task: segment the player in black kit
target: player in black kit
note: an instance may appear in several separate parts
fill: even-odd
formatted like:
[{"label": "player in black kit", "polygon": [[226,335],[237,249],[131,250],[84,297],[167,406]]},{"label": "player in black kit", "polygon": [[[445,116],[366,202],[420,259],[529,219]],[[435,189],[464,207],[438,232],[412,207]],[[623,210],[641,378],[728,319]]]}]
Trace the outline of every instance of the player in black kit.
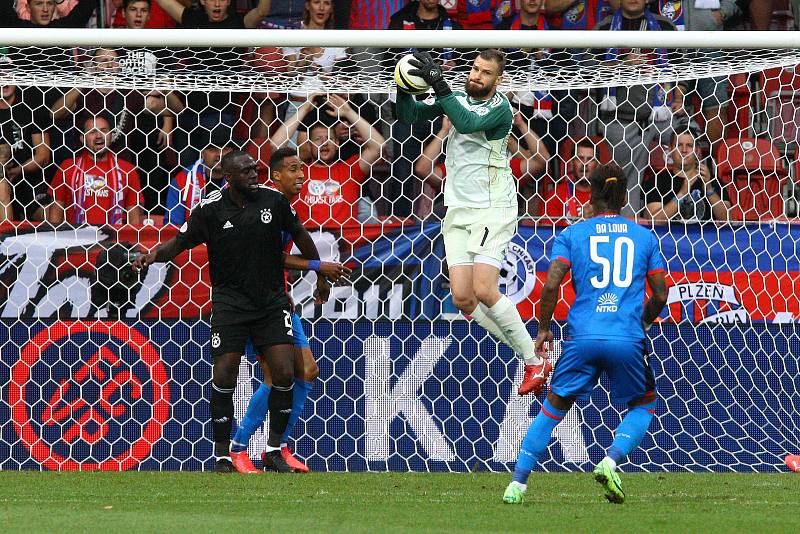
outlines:
[{"label": "player in black kit", "polygon": [[[214,359],[212,381],[211,407],[217,471],[228,472],[233,470],[229,455],[231,431],[234,412],[232,397],[236,386],[240,361],[249,338],[271,372],[273,386],[269,401],[270,426],[264,467],[281,472],[293,472],[281,455],[279,446],[291,412],[294,368],[294,342],[289,300],[284,288],[283,242],[282,231],[290,234],[305,259],[320,260],[316,246],[284,196],[278,191],[259,185],[255,160],[243,151],[232,151],[221,160],[222,168],[229,187],[209,194],[193,211],[176,236],[133,262],[133,269],[141,269],[153,263],[170,261],[182,252],[203,243],[207,244],[212,291],[211,352]],[[330,287],[320,276],[318,290],[325,300]]]}]

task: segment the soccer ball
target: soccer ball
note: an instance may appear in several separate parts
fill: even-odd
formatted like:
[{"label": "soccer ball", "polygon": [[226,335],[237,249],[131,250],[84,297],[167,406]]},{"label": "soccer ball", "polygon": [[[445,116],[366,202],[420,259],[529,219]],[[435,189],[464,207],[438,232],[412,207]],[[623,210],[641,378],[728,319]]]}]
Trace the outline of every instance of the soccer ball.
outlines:
[{"label": "soccer ball", "polygon": [[394,78],[398,87],[405,92],[416,95],[428,91],[429,85],[420,77],[408,73],[408,71],[416,68],[408,62],[415,57],[411,54],[407,54],[397,62],[394,73]]}]

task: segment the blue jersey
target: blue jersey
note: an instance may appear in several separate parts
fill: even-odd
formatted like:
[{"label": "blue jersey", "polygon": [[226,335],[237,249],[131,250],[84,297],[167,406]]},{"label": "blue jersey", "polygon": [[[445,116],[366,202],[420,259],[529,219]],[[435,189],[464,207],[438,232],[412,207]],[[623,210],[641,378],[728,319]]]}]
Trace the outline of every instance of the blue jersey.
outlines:
[{"label": "blue jersey", "polygon": [[618,215],[601,215],[571,226],[562,232],[556,239],[551,252],[551,260],[559,259],[570,265],[572,281],[576,296],[568,315],[567,329],[568,337],[575,338],[617,339],[640,340],[646,337],[642,325],[643,308],[647,275],[664,271],[664,264],[656,237],[652,232]]}]

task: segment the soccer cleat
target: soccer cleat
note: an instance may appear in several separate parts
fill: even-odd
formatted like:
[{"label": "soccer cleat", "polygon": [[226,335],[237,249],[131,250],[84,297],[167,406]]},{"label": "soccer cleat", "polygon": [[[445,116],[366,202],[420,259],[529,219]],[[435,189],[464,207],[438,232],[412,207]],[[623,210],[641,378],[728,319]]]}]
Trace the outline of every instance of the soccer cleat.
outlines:
[{"label": "soccer cleat", "polygon": [[264,473],[255,467],[249,457],[246,450],[238,452],[231,452],[230,455],[233,466],[237,472],[245,474],[253,474]]},{"label": "soccer cleat", "polygon": [[218,473],[232,473],[236,471],[230,459],[226,458],[219,458],[216,463],[214,470]]},{"label": "soccer cleat", "polygon": [[596,467],[593,472],[595,480],[604,486],[605,492],[605,496],[608,501],[618,504],[622,504],[625,499],[625,494],[622,488],[620,477],[604,458]]},{"label": "soccer cleat", "polygon": [[800,473],[800,455],[787,455],[785,458],[785,463],[789,469],[795,472]]},{"label": "soccer cleat", "polygon": [[281,473],[291,473],[295,471],[284,459],[280,450],[273,450],[271,451],[262,453],[261,457],[265,470]]},{"label": "soccer cleat", "polygon": [[523,396],[532,392],[537,396],[541,393],[552,370],[552,366],[547,358],[544,358],[542,364],[536,365],[525,365],[524,370],[524,376],[518,390],[518,395]]},{"label": "soccer cleat", "polygon": [[503,502],[507,504],[522,504],[524,500],[524,494],[527,490],[527,486],[513,480],[507,487],[503,496]]},{"label": "soccer cleat", "polygon": [[295,472],[302,473],[309,473],[310,469],[302,462],[295,457],[287,445],[281,446],[281,454],[283,458],[289,466],[293,468]]}]

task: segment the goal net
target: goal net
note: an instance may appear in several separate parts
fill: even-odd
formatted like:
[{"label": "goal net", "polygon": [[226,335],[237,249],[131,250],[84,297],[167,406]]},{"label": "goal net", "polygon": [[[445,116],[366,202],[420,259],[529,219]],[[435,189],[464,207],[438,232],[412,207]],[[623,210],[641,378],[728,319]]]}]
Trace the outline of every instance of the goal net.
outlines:
[{"label": "goal net", "polygon": [[[295,146],[306,165],[306,180],[295,206],[325,260],[346,262],[354,271],[351,285],[333,289],[329,303],[314,305],[314,274],[290,273],[293,299],[321,371],[293,437],[294,450],[314,470],[503,471],[512,467],[524,434],[541,401],[515,394],[523,369],[511,351],[459,314],[451,299],[441,231],[448,121],[437,119],[408,126],[396,120],[393,69],[398,57],[415,49],[433,50],[453,88],[462,88],[479,49],[492,44],[506,51],[506,70],[499,91],[508,96],[515,117],[508,150],[518,187],[520,222],[501,271],[501,290],[514,301],[532,333],[553,240],[564,228],[589,215],[586,177],[598,163],[615,161],[624,167],[630,195],[625,214],[656,232],[668,267],[669,302],[647,342],[660,400],[649,434],[623,470],[774,471],[799,443],[800,281],[797,168],[800,116],[800,51],[766,33],[702,35],[691,32],[458,32],[219,31],[39,31],[4,34],[0,73],[0,469],[121,470],[202,470],[213,466],[209,405],[211,372],[207,254],[203,246],[136,276],[126,266],[134,256],[174,236],[202,196],[223,185],[219,158],[234,147],[252,153],[265,183],[270,153],[280,146]],[[588,402],[579,402],[556,429],[543,470],[585,470],[602,458],[626,406],[609,404],[605,377]],[[235,398],[238,421],[262,377],[252,353],[242,361]],[[566,283],[555,313],[553,360],[560,355],[562,329],[574,292]],[[264,430],[257,431],[249,448],[254,459],[264,447]]]}]

